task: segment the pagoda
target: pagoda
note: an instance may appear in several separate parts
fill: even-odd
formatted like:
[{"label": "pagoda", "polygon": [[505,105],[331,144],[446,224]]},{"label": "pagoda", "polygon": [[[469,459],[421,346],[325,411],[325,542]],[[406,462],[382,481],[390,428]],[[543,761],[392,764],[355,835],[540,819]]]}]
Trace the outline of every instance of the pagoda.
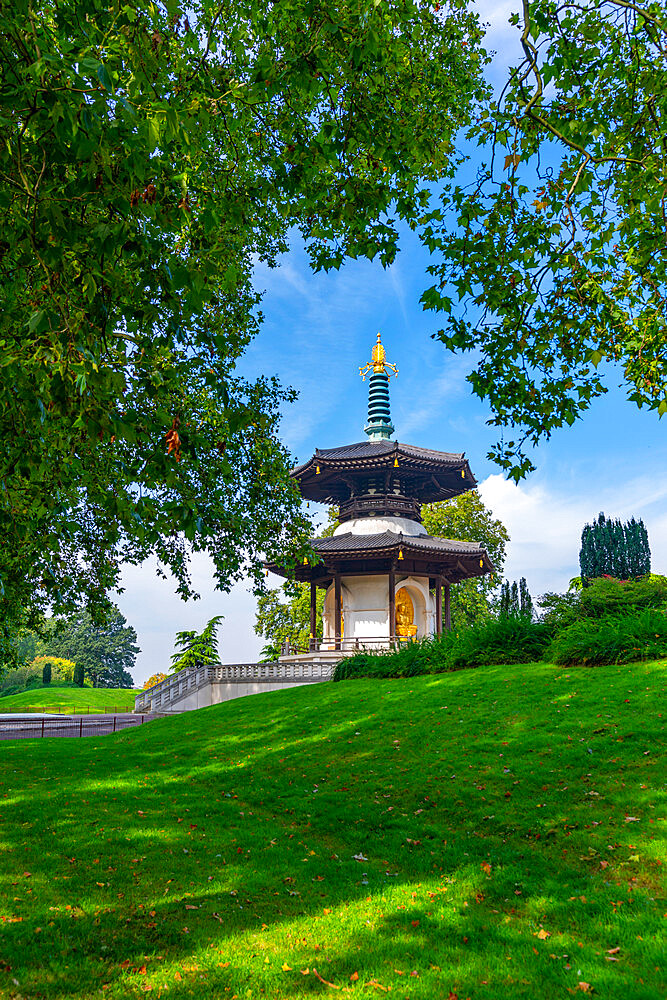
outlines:
[{"label": "pagoda", "polygon": [[[291,471],[304,499],[336,506],[339,523],[332,536],[310,540],[317,557],[289,571],[273,563],[266,567],[279,575],[310,584],[310,649],[303,659],[327,653],[340,655],[365,648],[383,648],[450,630],[450,587],[460,581],[492,572],[494,567],[485,549],[479,543],[428,536],[421,519],[421,504],[448,500],[477,486],[464,454],[436,451],[393,441],[394,429],[390,416],[389,377],[399,373],[387,360],[379,333],[368,365],[359,372],[364,379],[369,375],[367,441],[329,449],[317,449],[311,459]],[[324,588],[323,639],[317,640],[316,588]]]}]

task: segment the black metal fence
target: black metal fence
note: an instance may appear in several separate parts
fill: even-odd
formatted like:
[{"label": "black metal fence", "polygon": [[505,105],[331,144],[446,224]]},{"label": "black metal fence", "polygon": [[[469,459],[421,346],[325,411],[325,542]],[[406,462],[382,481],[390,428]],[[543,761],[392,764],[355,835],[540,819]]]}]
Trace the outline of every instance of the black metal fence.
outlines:
[{"label": "black metal fence", "polygon": [[54,737],[82,737],[104,735],[140,725],[159,716],[152,714],[131,715],[119,714],[112,717],[98,716],[55,719],[18,719],[0,718],[0,740]]}]

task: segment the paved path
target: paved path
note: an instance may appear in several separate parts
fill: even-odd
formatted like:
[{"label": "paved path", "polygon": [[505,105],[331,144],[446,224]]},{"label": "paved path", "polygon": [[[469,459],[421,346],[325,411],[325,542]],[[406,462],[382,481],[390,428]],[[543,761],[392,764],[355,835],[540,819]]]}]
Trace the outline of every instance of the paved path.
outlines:
[{"label": "paved path", "polygon": [[154,714],[135,715],[131,713],[95,715],[24,714],[0,714],[0,740],[51,737],[78,737],[104,735],[142,724],[161,716]]}]

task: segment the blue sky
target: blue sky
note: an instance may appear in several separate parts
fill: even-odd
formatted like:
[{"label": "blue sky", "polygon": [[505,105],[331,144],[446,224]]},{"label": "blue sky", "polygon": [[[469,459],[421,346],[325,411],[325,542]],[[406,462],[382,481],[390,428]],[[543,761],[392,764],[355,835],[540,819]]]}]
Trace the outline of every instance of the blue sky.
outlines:
[{"label": "blue sky", "polygon": [[[525,576],[533,595],[564,588],[577,571],[580,529],[601,510],[618,517],[643,516],[649,532],[655,571],[667,572],[667,448],[663,422],[625,401],[625,393],[610,379],[611,391],[595,404],[583,422],[556,434],[532,455],[537,470],[518,486],[508,482],[485,455],[497,437],[497,428],[487,427],[488,407],[473,395],[465,378],[473,359],[450,354],[431,336],[438,328],[437,315],[423,312],[418,299],[428,284],[428,256],[412,233],[405,233],[398,259],[389,270],[367,260],[351,262],[334,274],[313,274],[298,240],[276,269],[257,269],[256,287],[263,291],[264,328],[243,359],[240,371],[248,377],[277,374],[283,383],[299,390],[299,400],[285,409],[279,433],[297,461],[305,461],[314,450],[363,440],[368,384],[361,381],[358,368],[368,362],[377,331],[381,331],[388,359],[399,367],[399,377],[391,380],[392,415],[398,440],[444,451],[464,451],[479,482],[484,501],[507,526],[511,539],[505,573],[509,579]],[[126,568],[119,606],[137,632],[141,652],[133,675],[139,684],[156,670],[167,670],[176,630],[201,627],[213,614],[223,614],[220,651],[223,662],[255,661],[263,643],[253,632],[255,600],[243,584],[227,595],[214,591],[209,561],[201,555],[193,561],[193,580],[202,600],[184,603],[174,593],[173,582],[159,579],[152,564]],[[513,4],[479,5],[491,25],[490,38],[498,53],[490,77],[497,81],[516,52],[516,37],[506,25]]]}]

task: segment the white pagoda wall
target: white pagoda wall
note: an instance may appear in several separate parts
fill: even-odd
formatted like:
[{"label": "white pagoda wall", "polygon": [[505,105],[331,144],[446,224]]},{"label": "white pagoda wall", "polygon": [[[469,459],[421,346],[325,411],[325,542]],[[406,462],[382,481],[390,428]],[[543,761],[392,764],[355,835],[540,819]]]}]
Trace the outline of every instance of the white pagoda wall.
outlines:
[{"label": "white pagoda wall", "polygon": [[[392,631],[390,627],[388,577],[374,575],[346,577],[342,575],[341,580],[343,636],[345,640],[357,639],[361,641],[369,639],[388,638]],[[435,633],[435,596],[429,592],[429,578],[396,575],[395,593],[404,587],[409,593],[414,605],[414,623],[417,627],[417,639]],[[334,588],[332,584],[326,593],[323,616],[323,637],[333,639],[335,635],[334,600]]]}]

